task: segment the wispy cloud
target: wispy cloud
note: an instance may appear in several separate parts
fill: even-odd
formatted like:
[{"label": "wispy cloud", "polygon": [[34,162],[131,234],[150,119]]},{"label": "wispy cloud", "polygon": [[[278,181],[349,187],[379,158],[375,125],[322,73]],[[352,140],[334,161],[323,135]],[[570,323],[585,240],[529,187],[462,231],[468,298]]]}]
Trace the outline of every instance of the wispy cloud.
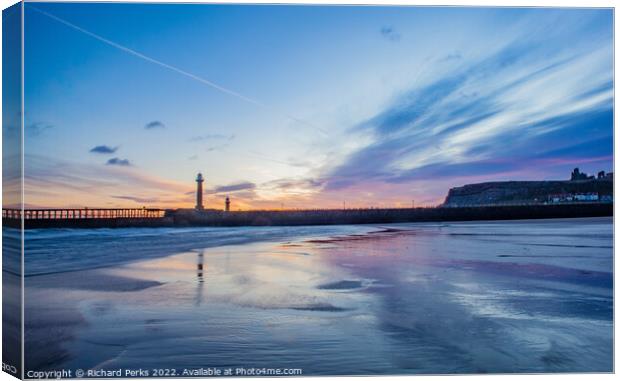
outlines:
[{"label": "wispy cloud", "polygon": [[245,182],[241,182],[233,184],[218,186],[213,189],[208,193],[216,193],[214,194],[223,193],[231,193],[235,192],[252,190],[256,189],[256,184],[246,181]]},{"label": "wispy cloud", "polygon": [[127,159],[121,159],[117,157],[116,157],[109,159],[106,163],[106,165],[128,166],[130,166],[131,165],[129,160]]},{"label": "wispy cloud", "polygon": [[443,57],[440,61],[441,62],[452,61],[456,60],[460,60],[463,58],[461,53],[457,51],[456,52],[450,53]]},{"label": "wispy cloud", "polygon": [[546,166],[549,173],[560,173],[581,161],[611,164],[613,105],[613,55],[610,41],[604,39],[588,44],[577,44],[570,50],[563,45],[548,45],[543,42],[559,36],[524,35],[513,38],[505,45],[475,60],[464,60],[458,69],[439,76],[422,87],[415,86],[398,96],[382,111],[351,129],[351,136],[365,136],[370,142],[345,158],[339,165],[327,170],[324,176],[327,190],[342,189],[371,181],[390,183],[409,182],[429,178],[502,174],[506,179],[531,170],[536,166]]},{"label": "wispy cloud", "polygon": [[235,135],[233,134],[226,135],[224,134],[205,134],[207,135],[203,135],[195,136],[189,139],[189,141],[194,142],[214,141],[215,140],[224,140],[231,141],[235,139]]},{"label": "wispy cloud", "polygon": [[208,134],[204,135],[195,136],[189,139],[190,142],[201,143],[210,143],[205,149],[206,152],[213,152],[222,150],[230,146],[234,140],[236,136],[233,134]]},{"label": "wispy cloud", "polygon": [[164,123],[160,121],[156,120],[150,122],[145,125],[145,129],[153,129],[164,128],[166,127]]},{"label": "wispy cloud", "polygon": [[116,152],[118,148],[119,147],[113,147],[105,145],[100,145],[92,148],[89,152],[93,153],[106,154],[111,154]]},{"label": "wispy cloud", "polygon": [[209,146],[205,148],[205,150],[206,152],[210,152],[219,151],[224,149],[230,146],[230,142],[222,144]]},{"label": "wispy cloud", "polygon": [[274,180],[261,184],[261,188],[271,189],[286,193],[294,192],[295,193],[306,193],[309,191],[317,191],[321,189],[324,184],[322,180],[311,178],[286,178]]},{"label": "wispy cloud", "polygon": [[193,203],[192,181],[181,183],[143,173],[143,171],[131,166],[121,166],[115,165],[105,166],[78,163],[55,159],[47,156],[27,154],[24,159],[29,163],[25,173],[24,189],[28,197],[28,202],[35,206],[89,207],[106,206],[135,206],[136,202],[160,207],[173,206],[187,206]]},{"label": "wispy cloud", "polygon": [[144,204],[152,204],[158,202],[159,200],[158,198],[148,197],[125,196],[122,195],[113,195],[115,196],[110,196],[117,199],[133,201],[134,202]]},{"label": "wispy cloud", "polygon": [[400,41],[402,36],[401,37],[401,33],[397,31],[394,27],[390,26],[385,26],[380,29],[380,32],[381,36],[390,41],[395,42]]},{"label": "wispy cloud", "polygon": [[54,126],[47,123],[38,122],[34,123],[26,124],[25,129],[26,134],[27,134],[32,137],[37,137],[41,135],[46,132],[50,131]]}]

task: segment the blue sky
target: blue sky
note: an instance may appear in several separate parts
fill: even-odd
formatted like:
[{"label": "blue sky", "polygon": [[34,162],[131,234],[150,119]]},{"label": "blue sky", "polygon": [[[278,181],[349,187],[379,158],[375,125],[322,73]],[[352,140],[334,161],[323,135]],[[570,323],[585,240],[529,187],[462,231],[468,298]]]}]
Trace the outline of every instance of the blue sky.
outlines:
[{"label": "blue sky", "polygon": [[359,7],[29,3],[25,4],[26,204],[46,206],[192,206],[195,172],[205,173],[208,205],[220,208],[227,194],[238,208],[309,207],[369,206],[433,205],[441,201],[450,187],[489,180],[566,179],[575,165],[589,172],[613,169],[613,66],[612,10],[604,9]]}]

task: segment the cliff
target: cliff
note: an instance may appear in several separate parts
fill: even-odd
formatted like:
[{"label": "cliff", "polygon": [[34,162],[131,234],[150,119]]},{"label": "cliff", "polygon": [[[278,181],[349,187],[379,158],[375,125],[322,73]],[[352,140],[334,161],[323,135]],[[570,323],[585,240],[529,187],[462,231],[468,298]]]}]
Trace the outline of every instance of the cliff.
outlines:
[{"label": "cliff", "polygon": [[549,201],[551,196],[561,194],[570,195],[596,193],[601,197],[613,195],[613,181],[608,179],[591,179],[575,181],[520,181],[490,182],[467,185],[450,189],[443,205],[449,207],[492,205],[541,204]]}]

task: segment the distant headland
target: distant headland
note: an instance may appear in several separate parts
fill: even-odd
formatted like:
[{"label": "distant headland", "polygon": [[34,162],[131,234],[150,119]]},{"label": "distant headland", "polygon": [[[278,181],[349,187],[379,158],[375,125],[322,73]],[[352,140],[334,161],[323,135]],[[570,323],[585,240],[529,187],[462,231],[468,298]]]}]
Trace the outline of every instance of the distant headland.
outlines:
[{"label": "distant headland", "polygon": [[560,181],[515,181],[489,182],[474,184],[470,184],[450,189],[442,206],[447,207],[494,206],[501,205],[534,205],[561,204],[583,202],[598,202],[609,203],[613,201],[613,173],[599,172],[596,177],[580,172],[579,168],[575,168],[571,174],[570,180]]},{"label": "distant headland", "polygon": [[444,203],[435,207],[334,209],[232,211],[230,198],[226,197],[224,209],[206,209],[203,204],[203,176],[200,172],[196,179],[196,206],[190,209],[118,208],[43,209],[3,209],[3,225],[17,228],[21,226],[23,216],[24,228],[103,228],[126,227],[249,226],[285,226],[389,223],[490,220],[596,217],[613,216],[613,173],[600,172],[596,176],[589,176],[575,168],[569,181],[511,181],[470,184],[450,189]]}]

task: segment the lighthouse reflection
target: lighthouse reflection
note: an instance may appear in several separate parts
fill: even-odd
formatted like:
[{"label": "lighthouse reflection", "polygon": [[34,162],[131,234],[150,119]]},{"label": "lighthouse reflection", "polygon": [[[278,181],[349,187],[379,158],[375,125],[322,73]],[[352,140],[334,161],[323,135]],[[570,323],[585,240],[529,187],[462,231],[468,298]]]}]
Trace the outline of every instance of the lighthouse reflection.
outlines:
[{"label": "lighthouse reflection", "polygon": [[197,278],[200,284],[204,282],[203,273],[204,275],[204,254],[205,253],[201,252],[198,254],[197,271]]},{"label": "lighthouse reflection", "polygon": [[197,272],[197,289],[195,301],[195,306],[200,306],[203,297],[204,281],[204,252],[199,252],[197,258],[197,268],[196,266]]}]

